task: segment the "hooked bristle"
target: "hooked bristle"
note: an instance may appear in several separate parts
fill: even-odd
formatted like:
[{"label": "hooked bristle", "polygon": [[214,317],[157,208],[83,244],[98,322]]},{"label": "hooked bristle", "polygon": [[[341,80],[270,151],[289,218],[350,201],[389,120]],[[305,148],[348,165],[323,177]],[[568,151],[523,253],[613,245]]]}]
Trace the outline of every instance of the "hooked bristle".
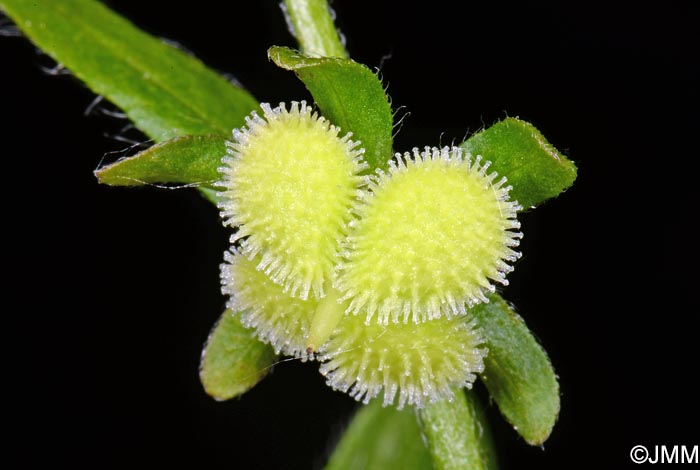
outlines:
[{"label": "hooked bristle", "polygon": [[455,318],[444,317],[423,323],[392,323],[388,325],[366,324],[360,316],[346,315],[339,325],[334,335],[321,349],[321,372],[327,379],[327,384],[334,389],[347,393],[357,400],[365,403],[383,393],[383,406],[392,405],[396,401],[399,410],[407,404],[420,408],[441,399],[453,399],[453,386],[470,388],[478,373],[483,371],[483,360],[488,350],[480,346],[483,342],[474,322],[465,317]]},{"label": "hooked bristle", "polygon": [[357,215],[350,234],[340,247],[343,258],[336,270],[335,286],[343,293],[342,300],[349,301],[348,313],[366,313],[368,322],[375,317],[380,324],[418,322],[463,315],[475,304],[488,301],[487,295],[495,290],[494,282],[507,285],[506,275],[513,269],[511,264],[521,256],[516,250],[522,236],[516,216],[521,207],[509,198],[510,186],[505,186],[506,178],[497,179],[497,173],[487,171],[490,163],[466,153],[457,147],[446,147],[395,155],[388,172],[378,172],[378,176],[369,183],[369,190],[352,212]]},{"label": "hooked bristle", "polygon": [[241,323],[245,326],[253,329],[260,340],[270,344],[276,352],[302,359],[304,361],[315,358],[313,351],[307,351],[307,339],[318,302],[312,299],[306,300],[291,297],[283,291],[282,287],[272,282],[264,273],[256,269],[256,260],[250,260],[233,249],[225,253],[225,263],[221,265],[222,292],[230,297],[227,307],[241,315]]},{"label": "hooked bristle", "polygon": [[339,137],[339,129],[320,116],[303,102],[292,102],[288,111],[284,103],[273,109],[267,104],[260,104],[265,116],[254,113],[246,119],[246,127],[233,130],[233,140],[227,143],[227,155],[220,170],[224,179],[217,184],[223,190],[218,194],[222,201],[219,205],[224,224],[238,227],[230,242],[245,239],[240,252],[249,259],[257,258],[257,267],[292,296],[307,300],[310,294],[317,298],[324,297],[323,284],[331,276],[338,259],[338,243],[345,236],[358,189],[368,180],[359,174],[367,167],[362,158],[364,150],[347,135]]}]

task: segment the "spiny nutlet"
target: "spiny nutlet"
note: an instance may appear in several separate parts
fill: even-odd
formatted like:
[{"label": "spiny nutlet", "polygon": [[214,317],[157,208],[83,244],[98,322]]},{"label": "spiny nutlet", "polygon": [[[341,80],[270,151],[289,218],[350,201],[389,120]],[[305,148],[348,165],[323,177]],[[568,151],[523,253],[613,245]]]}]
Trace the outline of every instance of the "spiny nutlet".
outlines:
[{"label": "spiny nutlet", "polygon": [[473,321],[466,317],[450,318],[444,317],[421,323],[391,323],[385,326],[374,323],[367,325],[360,316],[346,315],[339,324],[334,335],[321,349],[321,360],[325,361],[320,367],[321,373],[326,376],[328,385],[366,403],[383,392],[383,406],[392,405],[398,397],[397,407],[401,409],[406,404],[420,408],[437,400],[453,398],[452,387],[465,387],[470,388],[478,373],[483,371],[483,361],[488,349],[480,347],[483,341]]},{"label": "spiny nutlet", "polygon": [[307,339],[318,303],[314,298],[306,300],[295,298],[284,292],[282,287],[272,282],[265,273],[256,269],[257,259],[250,260],[234,249],[225,253],[225,262],[221,266],[222,293],[230,296],[227,307],[241,315],[241,322],[245,326],[253,329],[261,341],[271,344],[275,352],[300,358],[304,361],[314,358],[313,351],[307,351]]},{"label": "spiny nutlet", "polygon": [[316,298],[324,297],[323,284],[331,276],[338,259],[338,243],[345,236],[351,215],[349,210],[356,201],[358,189],[368,181],[359,173],[367,167],[362,159],[363,149],[350,139],[351,133],[339,138],[339,129],[320,116],[303,102],[292,102],[288,111],[283,103],[273,109],[267,104],[261,104],[264,118],[253,112],[246,120],[246,127],[233,130],[233,140],[227,143],[227,155],[220,170],[224,177],[217,185],[221,188],[219,205],[224,224],[238,227],[231,239],[232,243],[245,238],[240,252],[250,259],[257,257],[257,268],[263,271],[293,297],[307,299],[311,291]]},{"label": "spiny nutlet", "polygon": [[348,312],[365,314],[368,322],[376,315],[379,323],[400,322],[422,322],[445,316],[464,315],[468,307],[487,300],[486,295],[495,289],[492,280],[507,285],[506,274],[513,270],[511,264],[521,255],[515,250],[522,236],[516,216],[521,207],[509,198],[510,186],[504,186],[506,177],[496,181],[497,173],[488,171],[489,162],[483,162],[479,156],[474,158],[457,147],[427,148],[422,152],[413,148],[413,154],[397,154],[387,173],[379,172],[379,176],[371,181],[362,201],[352,210],[358,217],[341,249],[343,259],[337,269],[336,287],[343,295],[342,300],[349,300]]}]

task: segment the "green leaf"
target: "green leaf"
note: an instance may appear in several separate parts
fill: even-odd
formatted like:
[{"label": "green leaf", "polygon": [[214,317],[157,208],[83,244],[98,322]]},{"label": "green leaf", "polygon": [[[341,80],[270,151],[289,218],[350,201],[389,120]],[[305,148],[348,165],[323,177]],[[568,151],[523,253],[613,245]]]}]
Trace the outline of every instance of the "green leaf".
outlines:
[{"label": "green leaf", "polygon": [[392,135],[393,117],[388,98],[378,77],[365,66],[348,59],[328,58],[311,58],[291,49],[282,47],[273,47],[268,50],[268,57],[283,69],[294,71],[311,93],[316,103],[325,117],[344,132],[352,131],[354,140],[360,140],[365,150],[365,160],[371,168],[385,168],[392,157]]},{"label": "green leaf", "polygon": [[115,186],[133,186],[157,183],[173,183],[190,184],[212,188],[214,183],[222,178],[217,169],[221,166],[222,157],[226,154],[225,144],[226,138],[216,135],[177,137],[151,147],[131,157],[122,159],[114,163],[98,169],[95,173],[100,183]]},{"label": "green leaf", "polygon": [[198,189],[201,195],[207,200],[213,204],[218,207],[222,200],[219,196],[219,192],[217,190],[205,187],[199,187]]},{"label": "green leaf", "polygon": [[391,469],[414,470],[432,470],[430,454],[422,439],[419,426],[413,409],[398,410],[394,407],[382,407],[382,400],[374,400],[359,409],[330,458],[325,470],[382,470]]},{"label": "green leaf", "polygon": [[256,101],[248,94],[205,66],[197,59],[181,50],[145,33],[98,2],[90,0],[0,0],[0,6],[33,42],[83,81],[96,93],[105,97],[125,111],[138,128],[158,142],[177,136],[189,134],[228,134],[234,128],[243,125],[245,116],[258,106]]},{"label": "green leaf", "polygon": [[485,159],[492,162],[490,169],[494,170],[501,176],[507,177],[509,183],[513,188],[510,193],[512,199],[516,200],[525,208],[531,207],[559,194],[574,183],[577,173],[576,166],[553,147],[535,127],[524,121],[514,118],[507,118],[470,137],[460,146],[473,155],[480,155]]},{"label": "green leaf", "polygon": [[444,400],[429,404],[418,413],[431,452],[433,464],[436,470],[456,470],[460,469],[481,470],[495,470],[497,466],[493,444],[488,426],[482,409],[475,394],[471,391],[455,390],[455,399],[451,402]]},{"label": "green leaf", "polygon": [[237,396],[249,390],[261,380],[268,372],[277,358],[270,346],[262,343],[256,339],[252,331],[244,327],[240,322],[238,315],[233,314],[231,310],[226,310],[210,334],[203,351],[200,367],[200,379],[206,392],[217,400],[226,400]]},{"label": "green leaf", "polygon": [[301,49],[306,55],[347,58],[347,54],[341,42],[336,29],[326,0],[285,0],[286,11],[288,22],[292,27],[294,35],[299,43]]},{"label": "green leaf", "polygon": [[471,310],[486,340],[489,352],[484,362],[485,370],[481,377],[504,417],[530,445],[541,445],[548,438],[556,421],[560,407],[559,386],[553,368],[545,351],[538,343],[521,318],[505,300],[494,294],[488,304],[480,304]]}]

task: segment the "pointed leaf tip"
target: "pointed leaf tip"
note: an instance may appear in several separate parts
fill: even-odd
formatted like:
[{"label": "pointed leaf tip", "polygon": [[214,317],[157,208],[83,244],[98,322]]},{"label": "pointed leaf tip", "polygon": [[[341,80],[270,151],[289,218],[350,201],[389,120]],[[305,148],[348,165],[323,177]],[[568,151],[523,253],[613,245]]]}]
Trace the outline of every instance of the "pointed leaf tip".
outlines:
[{"label": "pointed leaf tip", "polygon": [[100,183],[115,186],[134,186],[158,183],[169,183],[190,184],[209,188],[213,188],[215,182],[221,179],[218,169],[221,165],[222,158],[226,154],[224,137],[217,135],[196,135],[177,137],[151,147],[133,156],[99,168],[95,173]]}]

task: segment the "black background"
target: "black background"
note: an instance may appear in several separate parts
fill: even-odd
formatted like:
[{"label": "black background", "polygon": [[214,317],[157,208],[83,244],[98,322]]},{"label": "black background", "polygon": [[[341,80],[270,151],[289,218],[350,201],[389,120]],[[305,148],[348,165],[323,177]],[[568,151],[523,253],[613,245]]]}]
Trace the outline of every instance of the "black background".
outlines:
[{"label": "black background", "polygon": [[[588,3],[534,6],[436,0],[418,7],[402,1],[369,2],[337,0],[334,4],[353,59],[380,69],[395,107],[409,112],[394,143],[397,150],[462,141],[465,135],[508,115],[530,121],[579,166],[579,179],[571,190],[524,216],[523,256],[504,295],[515,304],[550,355],[561,381],[562,412],[545,449],[529,447],[501,418],[493,404],[488,410],[503,468],[624,468],[632,445],[700,445],[698,393],[698,308],[691,300],[698,259],[695,161],[698,157],[699,10],[689,2],[613,9]],[[92,173],[102,160],[114,161],[128,145],[114,138],[127,122],[96,112],[83,115],[94,96],[73,77],[49,75],[41,70],[54,64],[22,38],[0,37],[2,106],[0,134],[3,176],[5,303],[5,410],[12,449],[27,467],[40,461],[80,468],[188,465],[194,467],[320,469],[356,405],[350,398],[326,388],[314,364],[282,363],[252,391],[231,402],[217,403],[203,394],[197,373],[201,347],[225,303],[219,292],[218,267],[228,239],[215,210],[193,190],[119,189],[98,186]],[[149,32],[178,41],[216,69],[234,74],[260,101],[311,99],[292,74],[278,69],[265,58],[270,44],[294,46],[276,2],[220,2],[201,0],[188,6],[162,1],[113,1],[107,3]],[[123,135],[142,141],[143,137],[130,130]]]}]

